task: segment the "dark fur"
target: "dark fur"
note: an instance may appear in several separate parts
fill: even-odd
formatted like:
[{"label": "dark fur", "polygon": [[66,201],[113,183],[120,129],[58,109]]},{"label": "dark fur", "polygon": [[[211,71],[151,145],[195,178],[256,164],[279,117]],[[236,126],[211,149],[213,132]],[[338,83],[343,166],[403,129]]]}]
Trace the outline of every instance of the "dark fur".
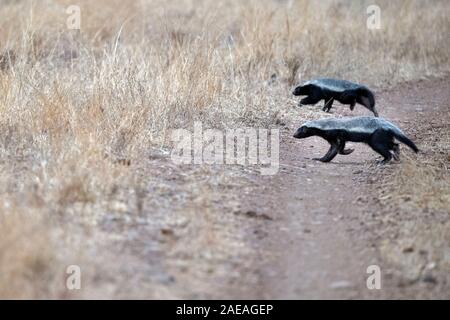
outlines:
[{"label": "dark fur", "polygon": [[324,99],[324,104],[323,111],[329,112],[335,99],[336,100],[345,105],[350,105],[350,109],[353,110],[356,103],[362,105],[374,113],[375,116],[378,117],[378,113],[375,108],[375,98],[372,92],[367,87],[349,81],[325,78],[311,81],[308,82],[303,85],[296,87],[293,93],[296,96],[306,95],[308,96],[300,101],[300,105],[313,105]]},{"label": "dark fur", "polygon": [[300,139],[318,135],[330,143],[330,148],[326,155],[319,159],[314,159],[324,162],[330,162],[338,153],[345,155],[352,153],[354,149],[345,149],[346,142],[362,142],[367,144],[384,158],[383,163],[389,162],[392,158],[399,160],[400,149],[398,143],[394,142],[394,138],[410,147],[416,153],[419,151],[416,145],[408,138],[393,124],[381,118],[370,118],[374,120],[372,122],[369,117],[354,117],[356,118],[328,119],[307,122],[296,131],[294,137]]}]

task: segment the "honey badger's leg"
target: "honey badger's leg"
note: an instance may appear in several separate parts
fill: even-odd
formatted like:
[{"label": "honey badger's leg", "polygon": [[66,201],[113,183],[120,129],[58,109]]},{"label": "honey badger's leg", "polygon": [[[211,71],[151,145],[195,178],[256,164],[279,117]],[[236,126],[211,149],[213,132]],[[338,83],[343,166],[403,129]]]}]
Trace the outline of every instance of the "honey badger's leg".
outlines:
[{"label": "honey badger's leg", "polygon": [[334,101],[334,98],[331,98],[327,101],[326,99],[326,103],[325,103],[323,108],[322,109],[323,111],[330,112],[330,110]]},{"label": "honey badger's leg", "polygon": [[323,95],[321,89],[316,87],[311,87],[309,91],[309,92],[308,96],[300,101],[299,105],[313,105],[317,103],[322,99],[323,99]]},{"label": "honey badger's leg", "polygon": [[299,105],[313,105],[319,102],[322,98],[319,96],[314,95],[310,95],[300,101]]},{"label": "honey badger's leg", "polygon": [[338,100],[343,104],[349,104],[350,106],[350,110],[353,111],[356,104],[357,98],[358,96],[356,92],[352,90],[346,90],[340,95]]},{"label": "honey badger's leg", "polygon": [[393,148],[392,146],[393,154],[393,158],[397,161],[401,160],[400,159],[400,148],[398,143],[393,143]]},{"label": "honey badger's leg", "polygon": [[326,155],[321,158],[315,158],[312,160],[317,160],[323,162],[330,162],[338,153],[339,149],[339,145],[337,141],[330,141],[331,146],[330,147],[330,148],[326,154]]},{"label": "honey badger's leg", "polygon": [[391,132],[383,129],[378,129],[370,136],[369,144],[372,148],[375,151],[384,157],[383,161],[381,163],[383,164],[388,162],[392,159],[392,155],[390,151],[392,147],[393,136]]},{"label": "honey badger's leg", "polygon": [[345,141],[340,141],[339,150],[339,154],[343,155],[347,155],[351,154],[354,150],[355,149],[345,149]]},{"label": "honey badger's leg", "polygon": [[394,160],[399,161],[400,159],[400,148],[398,143],[394,142],[394,140],[392,139],[389,144],[389,149],[392,153]]}]

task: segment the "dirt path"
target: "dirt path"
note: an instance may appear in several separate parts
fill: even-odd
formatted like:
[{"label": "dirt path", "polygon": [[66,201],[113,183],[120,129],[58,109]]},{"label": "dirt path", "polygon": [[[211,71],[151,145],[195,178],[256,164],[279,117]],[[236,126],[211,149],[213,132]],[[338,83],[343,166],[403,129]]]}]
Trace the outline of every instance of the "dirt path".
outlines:
[{"label": "dirt path", "polygon": [[[332,299],[406,297],[411,296],[399,290],[382,271],[390,269],[380,257],[375,243],[370,240],[371,230],[363,218],[365,213],[376,210],[367,194],[371,190],[368,184],[377,182],[377,177],[369,175],[376,166],[375,161],[378,157],[369,147],[359,144],[354,144],[355,152],[347,156],[339,156],[331,163],[325,164],[310,160],[326,153],[328,147],[327,143],[318,138],[296,140],[290,137],[299,124],[290,124],[282,137],[281,147],[281,171],[276,177],[261,177],[257,184],[262,187],[253,190],[254,199],[247,199],[249,209],[257,205],[262,213],[269,215],[275,220],[267,224],[267,237],[259,244],[267,251],[274,253],[274,258],[260,268],[262,298],[288,299],[307,298],[305,299],[328,298]],[[436,112],[448,108],[450,81],[447,79],[407,84],[390,91],[377,92],[377,104],[382,116],[398,124],[420,146],[420,137],[415,134],[428,125],[425,119],[431,119]],[[383,278],[383,290],[368,290],[366,286],[366,268],[374,264],[380,266]],[[359,107],[355,113],[350,113],[345,106],[336,105],[334,109],[335,114],[355,115],[366,113]],[[408,153],[406,146],[402,146],[402,153]]]}]

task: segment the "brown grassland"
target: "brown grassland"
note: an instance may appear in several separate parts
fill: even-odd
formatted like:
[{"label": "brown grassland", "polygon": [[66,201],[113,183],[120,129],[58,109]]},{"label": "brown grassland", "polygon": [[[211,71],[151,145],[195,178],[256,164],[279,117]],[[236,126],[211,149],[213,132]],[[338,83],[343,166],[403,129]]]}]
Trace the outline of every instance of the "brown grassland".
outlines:
[{"label": "brown grassland", "polygon": [[[0,298],[69,298],[64,286],[65,266],[82,261],[86,269],[96,269],[101,262],[113,264],[115,255],[102,250],[104,233],[98,230],[102,220],[112,212],[118,217],[123,212],[141,214],[143,201],[167,208],[168,218],[173,217],[171,203],[178,196],[160,185],[151,192],[145,191],[162,179],[159,171],[140,165],[153,156],[170,153],[170,133],[173,128],[190,127],[196,119],[218,129],[235,126],[276,127],[289,120],[295,110],[291,92],[294,85],[307,79],[324,75],[349,79],[382,88],[405,81],[448,74],[450,70],[450,1],[377,1],[381,8],[382,30],[366,29],[366,8],[371,1],[329,1],[147,0],[76,0],[0,0]],[[410,160],[400,167],[401,172],[392,177],[399,193],[423,193],[428,206],[449,207],[449,182],[441,163],[429,163],[425,168]],[[204,170],[189,178],[191,200],[201,208],[208,201],[207,188],[202,188]],[[81,30],[67,30],[65,9],[73,3],[81,7]],[[105,297],[126,296],[126,292],[117,293],[114,282],[99,289]],[[421,184],[404,184],[404,177],[420,180]],[[119,266],[107,266],[112,274],[121,272]],[[152,297],[173,297],[169,292]],[[97,296],[94,291],[82,297]],[[109,281],[93,277],[92,281]],[[304,111],[305,118],[313,116]],[[211,212],[202,219],[210,219]]]}]

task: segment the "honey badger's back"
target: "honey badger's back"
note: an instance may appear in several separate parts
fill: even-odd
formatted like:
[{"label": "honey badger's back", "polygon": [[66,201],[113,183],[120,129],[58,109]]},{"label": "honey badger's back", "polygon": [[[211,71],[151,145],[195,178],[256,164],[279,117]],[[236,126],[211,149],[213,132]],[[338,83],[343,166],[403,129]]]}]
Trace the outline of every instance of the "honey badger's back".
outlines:
[{"label": "honey badger's back", "polygon": [[342,92],[348,90],[354,90],[362,88],[366,88],[367,87],[345,80],[336,79],[328,78],[319,78],[321,79],[316,79],[308,82],[304,84],[312,84],[321,88],[336,92]]},{"label": "honey badger's back", "polygon": [[394,133],[403,135],[403,132],[396,126],[390,122],[382,118],[368,117],[348,117],[346,118],[328,118],[306,122],[305,126],[319,129],[324,130],[343,130],[351,132],[362,132],[370,134],[374,132],[378,129],[383,129],[391,131]]},{"label": "honey badger's back", "polygon": [[[304,125],[309,128],[314,128],[323,131],[327,131],[331,132],[336,131],[342,131],[348,133],[348,137],[356,136],[361,137],[362,135],[368,144],[369,142],[369,138],[377,132],[382,131],[388,133],[387,140],[394,138],[410,147],[413,151],[418,152],[418,148],[397,126],[382,118],[366,117],[354,117],[346,118],[328,118],[306,122]],[[352,142],[352,139],[348,140]]]},{"label": "honey badger's back", "polygon": [[379,114],[375,108],[375,97],[372,91],[368,88],[366,86],[345,80],[328,78],[318,78],[320,79],[311,80],[296,88],[293,93],[295,95],[305,95],[309,96],[299,102],[302,104],[315,104],[322,99],[326,101],[323,110],[329,112],[335,99],[343,104],[349,105],[352,111],[356,103],[362,105],[374,113],[377,118]]}]

